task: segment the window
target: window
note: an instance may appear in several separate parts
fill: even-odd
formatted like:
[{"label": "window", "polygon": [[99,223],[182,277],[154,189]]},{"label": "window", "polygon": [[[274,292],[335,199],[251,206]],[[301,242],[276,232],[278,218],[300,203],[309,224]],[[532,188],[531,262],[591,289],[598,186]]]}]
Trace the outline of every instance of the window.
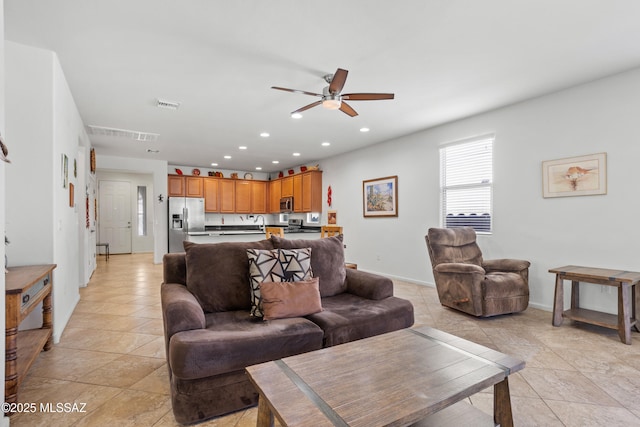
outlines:
[{"label": "window", "polygon": [[492,148],[494,136],[490,135],[447,145],[440,149],[441,193],[442,223],[445,228],[451,228],[469,226],[480,232],[492,232]]},{"label": "window", "polygon": [[147,214],[146,203],[146,186],[137,186],[137,232],[138,236],[147,236],[147,223],[146,218]]}]

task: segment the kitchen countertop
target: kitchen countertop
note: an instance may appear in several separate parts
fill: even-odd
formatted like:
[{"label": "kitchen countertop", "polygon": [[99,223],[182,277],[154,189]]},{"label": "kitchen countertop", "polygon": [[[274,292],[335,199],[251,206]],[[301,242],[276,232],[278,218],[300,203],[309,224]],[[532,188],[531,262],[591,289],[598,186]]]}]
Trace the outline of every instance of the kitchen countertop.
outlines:
[{"label": "kitchen countertop", "polygon": [[[189,232],[188,235],[195,236],[212,236],[231,235],[260,234],[264,234],[264,231],[255,226],[224,226],[219,225],[215,226],[205,226],[205,231],[193,232]],[[276,227],[283,228],[285,234],[298,233],[320,233],[320,227],[305,227],[294,230],[290,230],[285,226],[273,225],[266,225],[269,227]]]}]

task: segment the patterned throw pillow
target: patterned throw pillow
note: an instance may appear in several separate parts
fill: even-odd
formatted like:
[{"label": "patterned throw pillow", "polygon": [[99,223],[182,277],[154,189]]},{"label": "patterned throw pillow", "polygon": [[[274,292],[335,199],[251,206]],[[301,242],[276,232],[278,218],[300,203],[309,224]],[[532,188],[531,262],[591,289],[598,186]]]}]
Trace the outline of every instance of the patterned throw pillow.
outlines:
[{"label": "patterned throw pillow", "polygon": [[260,285],[263,282],[294,282],[307,280],[313,278],[311,267],[311,248],[302,248],[300,249],[277,249],[271,250],[247,249],[247,254],[249,261],[249,267],[251,298],[251,316],[260,317],[264,316],[261,302]]}]

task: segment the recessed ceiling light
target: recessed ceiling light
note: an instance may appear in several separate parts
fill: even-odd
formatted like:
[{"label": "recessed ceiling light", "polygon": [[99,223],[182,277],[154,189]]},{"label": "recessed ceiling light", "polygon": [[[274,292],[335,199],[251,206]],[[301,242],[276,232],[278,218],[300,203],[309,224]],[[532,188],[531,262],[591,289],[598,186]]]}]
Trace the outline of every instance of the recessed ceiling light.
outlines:
[{"label": "recessed ceiling light", "polygon": [[225,155],[224,158],[225,159],[230,159],[233,157],[229,155]]},{"label": "recessed ceiling light", "polygon": [[369,128],[365,127],[364,127],[360,129],[360,132],[369,132],[370,130]]},{"label": "recessed ceiling light", "polygon": [[303,117],[301,113],[293,113],[292,115],[291,113],[291,118],[295,119],[299,119]]},{"label": "recessed ceiling light", "polygon": [[255,170],[262,170],[262,167],[256,167]]},{"label": "recessed ceiling light", "polygon": [[262,132],[261,134],[260,132],[260,136],[264,138],[266,138],[270,136],[270,134],[266,132]]},{"label": "recessed ceiling light", "polygon": [[301,154],[297,152],[295,152],[294,151],[293,156],[300,156]]},{"label": "recessed ceiling light", "polygon": [[277,160],[273,160],[272,162],[273,164],[277,164],[280,162]]},{"label": "recessed ceiling light", "polygon": [[323,141],[321,145],[327,147],[325,146],[330,146],[330,142],[325,141],[324,143]]},{"label": "recessed ceiling light", "polygon": [[219,165],[217,164],[219,163],[211,163],[211,166],[215,166],[214,167]]},{"label": "recessed ceiling light", "polygon": [[241,150],[245,150],[248,148],[245,146],[239,146],[238,148]]}]

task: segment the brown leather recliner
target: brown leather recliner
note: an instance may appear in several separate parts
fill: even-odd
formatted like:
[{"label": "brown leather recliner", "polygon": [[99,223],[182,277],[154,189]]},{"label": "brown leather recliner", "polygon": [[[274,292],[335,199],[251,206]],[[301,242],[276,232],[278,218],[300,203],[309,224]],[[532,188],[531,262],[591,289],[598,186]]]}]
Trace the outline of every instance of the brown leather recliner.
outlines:
[{"label": "brown leather recliner", "polygon": [[431,261],[438,294],[442,305],[476,316],[485,317],[522,311],[527,308],[529,299],[528,274],[529,261],[512,259],[483,260],[481,251],[476,242],[476,233],[472,227],[449,228],[430,228],[425,237]]}]

